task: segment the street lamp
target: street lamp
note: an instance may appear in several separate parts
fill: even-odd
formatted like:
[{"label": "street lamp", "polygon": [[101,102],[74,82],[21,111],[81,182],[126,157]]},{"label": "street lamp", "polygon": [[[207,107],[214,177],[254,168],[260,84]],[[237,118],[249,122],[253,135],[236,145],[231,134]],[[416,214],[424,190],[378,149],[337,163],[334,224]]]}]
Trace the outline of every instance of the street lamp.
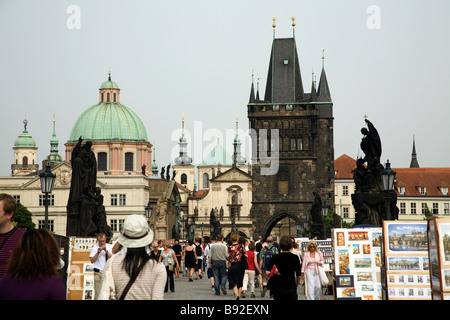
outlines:
[{"label": "street lamp", "polygon": [[51,193],[53,188],[56,175],[51,172],[51,167],[47,164],[46,168],[47,169],[38,176],[40,176],[41,190],[43,194],[44,192],[45,198],[44,197],[45,212],[44,229],[48,230],[48,209],[49,203],[48,198],[48,194]]},{"label": "street lamp", "polygon": [[145,208],[145,214],[147,218],[148,222],[150,222],[151,214],[152,216],[152,209],[150,204],[150,200]]},{"label": "street lamp", "polygon": [[325,202],[322,206],[322,214],[324,218],[323,220],[324,230],[324,240],[328,239],[327,238],[326,225],[326,218],[328,214],[328,211],[329,207]]},{"label": "street lamp", "polygon": [[381,174],[382,180],[383,188],[387,193],[386,200],[387,198],[387,220],[391,220],[390,209],[389,198],[390,200],[390,192],[393,188],[394,183],[396,174],[396,172],[391,169],[391,165],[390,164],[388,159],[384,169]]}]

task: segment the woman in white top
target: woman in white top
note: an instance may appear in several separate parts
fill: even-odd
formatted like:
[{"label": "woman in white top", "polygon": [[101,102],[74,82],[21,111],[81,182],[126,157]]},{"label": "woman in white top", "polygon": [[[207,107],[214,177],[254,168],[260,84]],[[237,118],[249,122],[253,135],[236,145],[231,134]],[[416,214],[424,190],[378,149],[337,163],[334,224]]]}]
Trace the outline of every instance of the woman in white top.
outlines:
[{"label": "woman in white top", "polygon": [[168,285],[170,281],[170,288],[171,292],[175,292],[174,285],[174,273],[175,267],[179,267],[175,252],[171,249],[170,241],[166,241],[164,244],[164,248],[161,252],[159,259],[159,261],[163,263],[166,268],[167,275],[167,279],[165,287],[165,292],[169,291],[168,290]]},{"label": "woman in white top", "polygon": [[[147,220],[142,215],[130,215],[125,219],[122,232],[117,241],[126,249],[126,253],[113,255],[107,262],[104,269],[100,291],[98,300],[116,300],[120,299],[135,300],[162,300],[164,297],[164,287],[167,278],[167,274],[163,263],[160,263],[149,257],[146,247],[153,241],[153,232],[148,226]],[[131,282],[131,286],[127,292],[125,289]],[[129,280],[136,277],[134,283]]]},{"label": "woman in white top", "polygon": [[302,278],[304,279],[306,274],[306,282],[307,300],[320,300],[321,289],[321,285],[319,275],[319,271],[318,267],[323,265],[324,261],[323,255],[318,249],[318,247],[315,241],[311,240],[308,244],[307,249],[309,250],[304,253],[302,267]]}]

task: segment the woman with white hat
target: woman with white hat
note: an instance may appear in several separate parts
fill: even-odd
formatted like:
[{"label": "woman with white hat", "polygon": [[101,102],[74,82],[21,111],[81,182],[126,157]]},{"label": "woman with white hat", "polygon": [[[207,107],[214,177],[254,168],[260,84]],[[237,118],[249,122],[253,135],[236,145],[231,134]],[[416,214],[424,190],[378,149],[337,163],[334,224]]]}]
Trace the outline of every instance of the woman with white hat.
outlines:
[{"label": "woman with white hat", "polygon": [[167,275],[166,270],[163,264],[149,258],[147,250],[147,246],[151,244],[153,240],[153,232],[148,226],[147,220],[142,215],[130,215],[125,219],[122,232],[118,239],[119,243],[126,248],[126,253],[112,256],[107,262],[104,270],[100,292],[99,296],[99,300],[112,300],[122,299],[133,300],[160,300],[164,298],[164,288],[166,283]]}]

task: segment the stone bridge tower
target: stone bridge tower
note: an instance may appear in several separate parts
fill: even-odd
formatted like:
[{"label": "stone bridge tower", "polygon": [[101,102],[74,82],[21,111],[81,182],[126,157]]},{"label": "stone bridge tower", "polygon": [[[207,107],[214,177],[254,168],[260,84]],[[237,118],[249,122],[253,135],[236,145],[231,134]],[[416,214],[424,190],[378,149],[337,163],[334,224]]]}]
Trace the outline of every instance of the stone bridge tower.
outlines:
[{"label": "stone bridge tower", "polygon": [[303,225],[304,219],[309,219],[315,192],[334,212],[334,165],[333,106],[324,67],[324,59],[322,55],[322,67],[318,87],[313,74],[310,94],[305,92],[300,70],[295,35],[291,38],[275,38],[275,23],[274,27],[274,36],[269,63],[264,100],[259,99],[259,82],[255,93],[253,82],[247,108],[253,148],[252,153],[252,165],[253,187],[251,216],[254,223],[254,236],[267,236],[278,221],[287,217]]}]

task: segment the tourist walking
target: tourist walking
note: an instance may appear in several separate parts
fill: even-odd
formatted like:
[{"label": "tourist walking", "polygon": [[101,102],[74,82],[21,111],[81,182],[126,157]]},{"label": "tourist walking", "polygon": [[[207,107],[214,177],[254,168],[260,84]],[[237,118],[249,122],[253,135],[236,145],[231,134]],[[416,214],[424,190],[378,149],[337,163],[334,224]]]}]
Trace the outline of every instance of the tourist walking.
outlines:
[{"label": "tourist walking", "polygon": [[246,251],[247,257],[247,261],[248,267],[245,271],[243,281],[242,293],[241,294],[242,298],[245,298],[246,291],[248,286],[251,294],[251,298],[255,298],[255,293],[254,295],[255,287],[255,270],[258,270],[259,274],[261,271],[257,262],[257,257],[255,253],[255,245],[252,241],[248,247],[249,251]]},{"label": "tourist walking", "polygon": [[113,255],[107,262],[104,269],[98,300],[162,300],[164,297],[164,288],[167,278],[167,273],[163,264],[151,258],[147,251],[147,247],[153,242],[153,232],[148,226],[147,220],[141,215],[129,215],[124,221],[122,233],[119,235],[118,242],[126,249],[126,253]]},{"label": "tourist walking", "polygon": [[296,255],[291,252],[292,246],[292,242],[289,236],[282,236],[279,244],[281,252],[272,258],[268,266],[268,270],[272,270],[275,265],[277,271],[269,281],[270,290],[275,300],[283,301],[290,300],[297,300],[298,298],[297,289],[300,282],[301,274],[301,266],[297,255]]},{"label": "tourist walking", "polygon": [[187,267],[188,281],[192,282],[193,281],[192,277],[195,269],[197,265],[197,257],[194,246],[193,247],[193,242],[192,240],[188,240],[188,244],[185,246],[183,258],[183,264]]},{"label": "tourist walking", "polygon": [[[273,244],[273,237],[269,236],[266,241],[267,241],[267,245],[263,247],[259,254],[260,258],[260,268],[262,271],[262,281],[263,287],[261,293],[261,297],[264,297],[267,291],[268,273],[270,273],[271,269],[269,269],[269,264],[273,256],[274,256],[279,253],[279,251]],[[267,271],[269,272],[264,272]]]},{"label": "tourist walking", "polygon": [[175,269],[175,277],[178,278],[181,270],[182,252],[182,248],[180,244],[178,239],[176,239],[174,240],[174,244],[172,247],[173,250],[177,259],[178,263],[177,267]]},{"label": "tourist walking", "polygon": [[200,277],[201,280],[203,276],[203,249],[201,241],[201,238],[197,237],[196,239],[195,237],[195,242],[194,246],[197,259],[197,264],[195,268],[195,272],[196,276],[195,278],[196,280]]},{"label": "tourist walking", "polygon": [[27,230],[19,241],[12,254],[9,262],[6,275],[0,279],[0,300],[66,300],[66,291],[64,283],[57,272],[60,267],[60,250],[55,238],[50,232],[44,229],[39,229],[35,230]]},{"label": "tourist walking", "polygon": [[227,274],[227,262],[228,250],[226,245],[223,241],[223,235],[217,235],[216,242],[212,244],[210,248],[209,259],[209,264],[211,265],[214,275],[214,287],[216,295],[220,295],[221,290],[223,294],[227,294],[226,288]]},{"label": "tourist walking", "polygon": [[173,249],[172,249],[169,241],[164,242],[164,248],[161,252],[160,259],[159,257],[159,262],[162,262],[166,268],[167,274],[167,279],[165,288],[165,292],[168,292],[169,282],[170,284],[170,288],[171,292],[175,292],[174,283],[174,273],[175,269],[179,267],[178,261],[175,253]]},{"label": "tourist walking", "polygon": [[314,240],[311,240],[307,246],[307,251],[304,253],[302,261],[302,278],[306,278],[306,284],[307,300],[320,300],[321,290],[321,285],[319,275],[319,267],[323,265],[324,259],[322,253],[318,250],[318,246]]},{"label": "tourist walking", "polygon": [[240,241],[239,233],[233,233],[230,238],[231,244],[228,248],[228,255],[227,259],[229,270],[229,283],[234,293],[236,300],[240,300],[241,291],[243,283],[243,279],[245,268],[243,268],[243,260],[246,261],[245,244]]}]

